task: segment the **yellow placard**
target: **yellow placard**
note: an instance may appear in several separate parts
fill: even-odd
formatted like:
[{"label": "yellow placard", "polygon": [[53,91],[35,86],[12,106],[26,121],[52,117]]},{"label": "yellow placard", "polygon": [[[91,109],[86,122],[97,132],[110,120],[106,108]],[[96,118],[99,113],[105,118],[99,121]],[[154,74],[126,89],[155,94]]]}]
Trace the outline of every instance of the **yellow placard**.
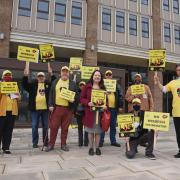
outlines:
[{"label": "yellow placard", "polygon": [[124,114],[122,115],[123,114],[117,116],[118,123],[118,126],[120,133],[121,136],[126,136],[123,134],[128,133],[133,133],[135,132],[134,119],[134,115],[132,114]]},{"label": "yellow placard", "polygon": [[170,115],[169,113],[155,112],[148,112],[146,111],[144,116],[144,120],[143,127],[145,129],[150,129],[162,131],[168,131],[169,129]]},{"label": "yellow placard", "polygon": [[149,50],[149,69],[150,71],[163,70],[165,69],[166,61],[166,50]]},{"label": "yellow placard", "polygon": [[39,45],[40,53],[40,54],[41,59],[43,62],[51,60],[55,58],[54,48],[52,44],[41,44],[43,45]]},{"label": "yellow placard", "polygon": [[102,90],[97,90],[93,89],[91,95],[91,102],[92,102],[94,107],[102,107],[106,106],[106,92]]},{"label": "yellow placard", "polygon": [[144,84],[139,84],[141,85],[132,85],[131,88],[131,94],[134,95],[145,94],[145,88]]},{"label": "yellow placard", "polygon": [[108,79],[104,79],[104,84],[106,88],[106,91],[109,92],[116,92],[116,87],[117,81],[115,80]]},{"label": "yellow placard", "polygon": [[39,55],[39,50],[35,48],[28,47],[22,46],[18,46],[17,60],[18,59],[20,61],[24,61],[38,63]]},{"label": "yellow placard", "polygon": [[0,82],[0,92],[3,94],[12,94],[10,93],[14,94],[12,93],[18,93],[18,87],[17,82]]},{"label": "yellow placard", "polygon": [[76,93],[72,91],[65,88],[62,88],[60,93],[60,97],[67,100],[67,101],[74,102],[75,98],[75,95]]},{"label": "yellow placard", "polygon": [[70,60],[69,69],[72,71],[80,71],[82,66],[83,58],[79,57],[71,57]]},{"label": "yellow placard", "polygon": [[95,70],[99,70],[99,67],[94,67],[86,66],[82,66],[81,71],[81,79],[85,80],[89,80],[92,74]]}]

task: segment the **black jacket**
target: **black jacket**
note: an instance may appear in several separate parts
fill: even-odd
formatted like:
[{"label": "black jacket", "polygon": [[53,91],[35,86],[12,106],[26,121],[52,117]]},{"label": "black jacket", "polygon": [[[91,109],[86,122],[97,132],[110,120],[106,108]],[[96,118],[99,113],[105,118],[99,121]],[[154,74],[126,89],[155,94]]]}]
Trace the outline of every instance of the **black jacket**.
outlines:
[{"label": "black jacket", "polygon": [[[50,91],[49,100],[49,107],[54,107],[56,106],[55,102],[56,96],[56,86],[59,80],[60,79],[55,79],[57,80],[53,81]],[[69,90],[74,91],[76,93],[75,97],[75,101],[72,103],[69,102],[69,108],[74,111],[75,111],[77,104],[77,90],[75,82],[74,82],[70,80],[69,81]]]},{"label": "black jacket", "polygon": [[[22,86],[24,90],[26,90],[29,94],[29,110],[32,111],[36,111],[36,99],[38,87],[38,81],[35,79],[30,82],[29,83],[28,76],[24,76],[22,80]],[[45,80],[45,94],[47,106],[48,108],[48,103],[49,95],[51,84],[54,79],[56,79],[56,77],[55,76],[51,76],[51,81]]]},{"label": "black jacket", "polygon": [[122,89],[120,85],[118,84],[117,83],[115,95],[115,101],[116,99],[115,103],[115,107],[116,109],[121,108],[123,108],[123,100]]}]

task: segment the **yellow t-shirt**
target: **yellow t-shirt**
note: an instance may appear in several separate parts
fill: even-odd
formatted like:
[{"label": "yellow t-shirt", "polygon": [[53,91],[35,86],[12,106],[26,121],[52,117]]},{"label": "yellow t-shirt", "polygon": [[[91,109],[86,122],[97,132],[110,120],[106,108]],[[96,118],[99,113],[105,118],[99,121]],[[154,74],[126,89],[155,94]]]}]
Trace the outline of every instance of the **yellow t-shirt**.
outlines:
[{"label": "yellow t-shirt", "polygon": [[13,101],[7,94],[6,98],[7,96],[7,102],[6,111],[12,111]]},{"label": "yellow t-shirt", "polygon": [[45,84],[43,83],[38,83],[38,86],[36,100],[36,110],[46,110],[47,108],[47,106],[45,94]]},{"label": "yellow t-shirt", "polygon": [[172,111],[173,117],[180,117],[180,79],[176,79],[178,80],[173,80],[170,82],[165,86],[168,93],[169,92],[171,91],[173,96],[173,103],[172,107],[173,105],[173,109]]},{"label": "yellow t-shirt", "polygon": [[65,80],[60,79],[57,84],[56,87],[56,105],[63,106],[67,106],[65,107],[69,106],[69,102],[66,100],[60,97],[60,92],[62,88],[66,88],[69,89],[69,80],[63,81]]},{"label": "yellow t-shirt", "polygon": [[108,106],[111,108],[115,108],[115,95],[112,91],[111,93],[108,93]]}]

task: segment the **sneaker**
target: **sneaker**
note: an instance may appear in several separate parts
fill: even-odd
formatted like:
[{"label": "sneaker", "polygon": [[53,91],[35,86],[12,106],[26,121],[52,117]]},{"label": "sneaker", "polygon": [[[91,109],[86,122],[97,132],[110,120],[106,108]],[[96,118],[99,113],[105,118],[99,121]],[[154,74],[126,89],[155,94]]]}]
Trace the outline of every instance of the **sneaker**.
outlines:
[{"label": "sneaker", "polygon": [[69,147],[68,149],[67,145],[62,145],[61,150],[66,151],[66,152],[69,151]]},{"label": "sneaker", "polygon": [[37,144],[33,144],[33,148],[38,148],[38,145]]},{"label": "sneaker", "polygon": [[120,147],[122,146],[118,143],[116,141],[115,143],[111,143],[111,146]]},{"label": "sneaker", "polygon": [[180,150],[175,156],[174,154],[174,158],[180,158]]},{"label": "sneaker", "polygon": [[151,160],[156,160],[156,158],[154,154],[146,154],[146,157],[150,159]]},{"label": "sneaker", "polygon": [[89,155],[92,156],[94,155],[94,151],[93,148],[90,148],[89,151]]},{"label": "sneaker", "polygon": [[55,148],[51,145],[48,145],[46,149],[45,148],[45,152],[48,152],[53,150]]},{"label": "sneaker", "polygon": [[10,150],[3,150],[3,153],[6,154],[11,154]]},{"label": "sneaker", "polygon": [[96,155],[101,155],[101,150],[98,148],[96,148]]}]

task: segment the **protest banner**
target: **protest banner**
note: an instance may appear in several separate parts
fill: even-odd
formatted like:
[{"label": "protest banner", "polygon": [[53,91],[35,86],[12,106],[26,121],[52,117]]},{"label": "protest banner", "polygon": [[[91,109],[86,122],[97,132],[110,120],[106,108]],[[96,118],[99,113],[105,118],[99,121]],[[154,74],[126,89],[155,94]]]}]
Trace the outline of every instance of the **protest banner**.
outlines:
[{"label": "protest banner", "polygon": [[3,94],[9,94],[18,93],[18,87],[17,82],[0,82],[0,92]]},{"label": "protest banner", "polygon": [[145,94],[145,88],[144,84],[139,84],[141,85],[132,85],[131,88],[131,94],[134,95]]},{"label": "protest banner", "polygon": [[162,50],[162,49],[160,50],[149,50],[149,70],[152,71],[163,71],[165,69],[166,63],[166,50]]},{"label": "protest banner", "polygon": [[106,92],[102,90],[97,90],[93,89],[91,95],[91,102],[92,102],[94,107],[105,107],[106,105]]},{"label": "protest banner", "polygon": [[99,67],[84,66],[83,67],[82,65],[81,72],[81,79],[85,80],[89,80],[92,74],[95,70],[99,70]]},{"label": "protest banner", "polygon": [[60,92],[60,97],[67,100],[67,101],[74,102],[75,98],[75,92],[69,90],[65,88],[62,88]]},{"label": "protest banner", "polygon": [[150,112],[146,111],[144,116],[144,120],[143,127],[145,129],[151,129],[157,131],[168,131],[169,129],[170,115],[169,113],[157,112]]},{"label": "protest banner", "polygon": [[106,91],[109,92],[116,92],[116,87],[117,81],[116,80],[108,79],[104,79],[104,84],[106,88]]},{"label": "protest banner", "polygon": [[79,57],[72,57],[71,56],[70,61],[69,67],[70,71],[80,71],[82,66],[83,58]]},{"label": "protest banner", "polygon": [[38,49],[24,46],[18,46],[17,60],[18,59],[20,61],[24,61],[29,62],[38,63],[39,55],[39,51]]},{"label": "protest banner", "polygon": [[40,52],[41,62],[46,63],[47,62],[54,61],[55,56],[54,49],[53,45],[51,44],[42,44],[40,45],[39,46]]},{"label": "protest banner", "polygon": [[129,137],[134,136],[135,132],[134,119],[134,115],[132,114],[124,114],[122,115],[123,114],[117,116],[118,123],[119,133],[120,138],[121,137]]}]

